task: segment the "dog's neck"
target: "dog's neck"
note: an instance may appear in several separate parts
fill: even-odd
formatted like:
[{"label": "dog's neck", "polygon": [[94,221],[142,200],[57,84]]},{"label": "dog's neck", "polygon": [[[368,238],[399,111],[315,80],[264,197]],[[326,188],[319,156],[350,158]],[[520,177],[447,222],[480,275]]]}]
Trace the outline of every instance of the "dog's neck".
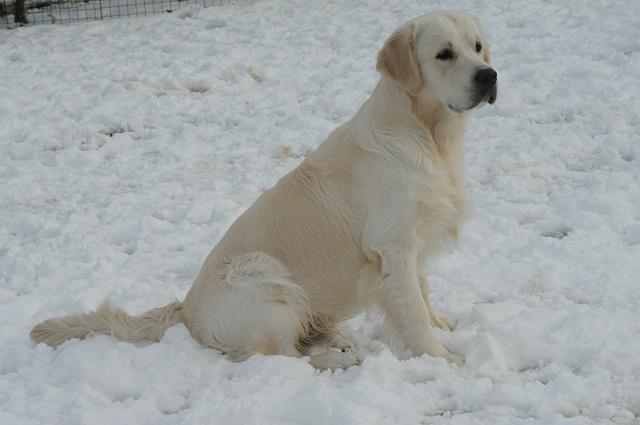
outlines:
[{"label": "dog's neck", "polygon": [[430,150],[434,150],[445,157],[450,150],[461,144],[468,113],[456,113],[450,110],[440,102],[427,102],[407,93],[401,86],[383,75],[370,97],[359,113],[365,114],[375,131],[378,140],[393,138],[395,134],[411,133],[411,138]]}]

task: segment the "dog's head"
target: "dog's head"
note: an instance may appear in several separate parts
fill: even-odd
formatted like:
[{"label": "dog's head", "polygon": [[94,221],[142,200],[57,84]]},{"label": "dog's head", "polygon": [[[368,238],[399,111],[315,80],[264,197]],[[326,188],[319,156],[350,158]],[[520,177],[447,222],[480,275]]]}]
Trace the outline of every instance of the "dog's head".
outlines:
[{"label": "dog's head", "polygon": [[438,101],[453,113],[461,113],[483,105],[486,101],[491,104],[497,99],[497,72],[489,66],[490,56],[487,43],[480,30],[476,19],[466,13],[452,12],[433,12],[414,19],[397,29],[386,41],[378,56],[377,69],[384,75],[398,84],[409,94],[429,102]]}]

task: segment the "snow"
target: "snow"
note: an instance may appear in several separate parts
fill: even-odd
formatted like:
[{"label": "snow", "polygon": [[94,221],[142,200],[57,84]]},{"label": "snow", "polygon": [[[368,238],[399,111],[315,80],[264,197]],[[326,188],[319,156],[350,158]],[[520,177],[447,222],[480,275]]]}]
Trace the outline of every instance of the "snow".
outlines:
[{"label": "snow", "polygon": [[[0,424],[347,424],[599,424],[638,423],[640,418],[640,106],[638,79],[640,72],[640,3],[632,0],[547,2],[470,0],[430,2],[367,0],[316,2],[267,0],[253,4],[202,9],[192,7],[177,14],[63,26],[36,26],[0,31],[0,392]],[[182,325],[170,329],[160,343],[138,347],[103,336],[66,343],[56,350],[29,342],[29,328],[45,318],[95,309],[105,299],[136,314],[183,297],[207,254],[237,215],[321,142],[332,129],[349,118],[367,97],[376,83],[375,58],[384,38],[403,21],[434,9],[466,9],[479,16],[489,38],[500,85],[497,104],[476,112],[467,130],[468,184],[476,207],[455,250],[430,264],[433,305],[459,320],[454,332],[437,332],[443,342],[468,360],[462,368],[428,356],[407,359],[382,339],[380,316],[367,311],[344,326],[364,364],[344,371],[318,373],[300,359],[258,356],[232,364],[220,352],[197,345]]]}]

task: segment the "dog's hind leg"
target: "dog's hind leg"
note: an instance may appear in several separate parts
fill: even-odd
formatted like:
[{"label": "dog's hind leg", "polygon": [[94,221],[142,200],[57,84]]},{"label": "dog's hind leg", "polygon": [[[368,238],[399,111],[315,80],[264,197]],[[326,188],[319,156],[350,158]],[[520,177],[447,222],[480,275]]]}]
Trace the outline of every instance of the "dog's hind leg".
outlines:
[{"label": "dog's hind leg", "polygon": [[321,370],[330,369],[345,369],[360,363],[359,359],[352,355],[351,350],[351,345],[336,328],[333,320],[326,318],[314,316],[306,329],[306,333],[299,340],[298,350],[302,353],[310,356],[309,363],[316,368]]},{"label": "dog's hind leg", "polygon": [[[324,322],[313,317],[304,289],[297,284],[285,266],[275,258],[262,252],[254,252],[235,257],[215,273],[206,270],[202,272],[184,303],[185,321],[193,336],[205,344],[219,349],[229,354],[232,359],[240,361],[258,353],[268,355],[278,354],[297,357],[309,354],[308,348],[317,341],[326,339]],[[351,356],[333,349],[331,353],[311,356],[310,364],[319,369],[342,368],[358,363]]]}]

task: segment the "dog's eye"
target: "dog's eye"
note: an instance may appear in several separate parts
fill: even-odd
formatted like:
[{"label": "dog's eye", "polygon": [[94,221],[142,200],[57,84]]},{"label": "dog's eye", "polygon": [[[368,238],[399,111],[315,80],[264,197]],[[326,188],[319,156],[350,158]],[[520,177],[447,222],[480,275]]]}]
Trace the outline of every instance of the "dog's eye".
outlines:
[{"label": "dog's eye", "polygon": [[475,47],[476,52],[480,52],[482,50],[482,46],[480,42],[476,42]]},{"label": "dog's eye", "polygon": [[436,59],[444,61],[452,60],[453,58],[453,53],[451,49],[447,48],[442,50],[436,55]]}]

